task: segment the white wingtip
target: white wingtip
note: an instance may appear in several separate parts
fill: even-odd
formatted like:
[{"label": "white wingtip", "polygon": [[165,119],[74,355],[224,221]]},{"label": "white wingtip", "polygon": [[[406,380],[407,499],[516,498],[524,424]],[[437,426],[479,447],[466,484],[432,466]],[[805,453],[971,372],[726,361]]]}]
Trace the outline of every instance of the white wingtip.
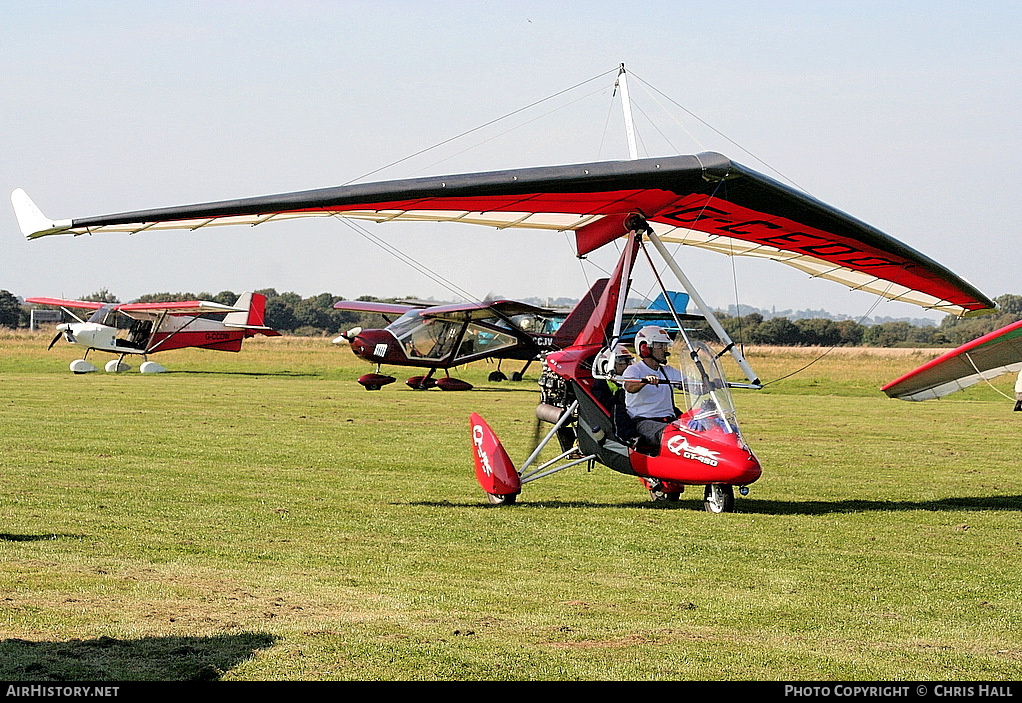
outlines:
[{"label": "white wingtip", "polygon": [[23,189],[19,188],[12,191],[11,200],[21,231],[28,239],[32,239],[50,234],[55,234],[69,229],[72,225],[71,220],[54,221],[45,216]]}]

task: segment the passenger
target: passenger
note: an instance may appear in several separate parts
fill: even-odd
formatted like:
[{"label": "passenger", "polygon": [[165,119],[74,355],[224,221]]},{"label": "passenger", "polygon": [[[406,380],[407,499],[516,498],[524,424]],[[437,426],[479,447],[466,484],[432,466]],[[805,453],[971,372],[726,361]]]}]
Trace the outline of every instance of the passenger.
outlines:
[{"label": "passenger", "polygon": [[[620,440],[627,442],[635,435],[634,426],[627,414],[624,389],[619,383],[626,369],[633,363],[634,358],[625,345],[619,344],[614,347],[614,358],[612,368],[609,372],[610,378],[604,379],[598,377],[595,381],[593,391],[596,398],[610,414],[615,434]],[[597,357],[596,366],[600,365],[601,358]],[[611,350],[606,350],[600,354],[605,356]],[[607,368],[601,368],[602,373],[608,373]]]}]

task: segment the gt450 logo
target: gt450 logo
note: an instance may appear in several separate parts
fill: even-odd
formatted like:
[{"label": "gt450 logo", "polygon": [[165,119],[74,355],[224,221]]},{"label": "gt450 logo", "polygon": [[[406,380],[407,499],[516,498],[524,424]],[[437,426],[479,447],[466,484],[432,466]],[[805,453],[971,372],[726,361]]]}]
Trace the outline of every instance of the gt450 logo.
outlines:
[{"label": "gt450 logo", "polygon": [[667,448],[673,453],[687,459],[692,459],[711,466],[718,466],[718,452],[710,450],[704,447],[689,444],[686,437],[682,436],[673,436],[667,443]]},{"label": "gt450 logo", "polygon": [[489,477],[493,473],[488,454],[483,448],[484,434],[483,428],[479,425],[473,425],[472,430],[472,436],[474,448],[481,467],[484,473]]}]

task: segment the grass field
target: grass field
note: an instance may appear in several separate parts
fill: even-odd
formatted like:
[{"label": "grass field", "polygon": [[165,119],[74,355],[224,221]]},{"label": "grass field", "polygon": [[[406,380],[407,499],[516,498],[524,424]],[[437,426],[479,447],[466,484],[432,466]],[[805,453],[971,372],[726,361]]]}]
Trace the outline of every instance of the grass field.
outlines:
[{"label": "grass field", "polygon": [[[833,352],[790,379],[735,395],[743,428],[765,471],[732,514],[703,513],[698,489],[676,504],[651,504],[637,480],[600,467],[572,469],[527,486],[516,506],[489,506],[472,475],[467,415],[480,411],[520,462],[532,437],[536,372],[520,383],[488,384],[486,363],[457,374],[479,386],[473,393],[415,392],[398,383],[371,394],[353,382],[370,367],[322,339],[254,339],[239,355],[188,350],[156,357],[171,373],[72,376],[66,368],[75,353],[64,344],[46,352],[49,334],[0,337],[0,680],[692,680],[1017,680],[1022,678],[1022,501],[1015,444],[1022,415],[991,387],[977,387],[939,401],[908,403],[886,399],[878,387],[935,355]],[[777,379],[813,361],[819,351],[748,351],[763,380]],[[1003,377],[996,386],[1009,394],[1013,379]]]}]

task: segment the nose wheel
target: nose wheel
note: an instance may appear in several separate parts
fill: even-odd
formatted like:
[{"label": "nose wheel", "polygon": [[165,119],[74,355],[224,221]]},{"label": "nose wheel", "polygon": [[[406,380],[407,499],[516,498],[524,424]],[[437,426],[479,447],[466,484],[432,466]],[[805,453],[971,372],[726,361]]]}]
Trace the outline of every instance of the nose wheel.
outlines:
[{"label": "nose wheel", "polygon": [[734,508],[734,489],[732,485],[716,484],[706,485],[704,496],[704,507],[707,512],[714,513],[721,513],[732,512]]}]

